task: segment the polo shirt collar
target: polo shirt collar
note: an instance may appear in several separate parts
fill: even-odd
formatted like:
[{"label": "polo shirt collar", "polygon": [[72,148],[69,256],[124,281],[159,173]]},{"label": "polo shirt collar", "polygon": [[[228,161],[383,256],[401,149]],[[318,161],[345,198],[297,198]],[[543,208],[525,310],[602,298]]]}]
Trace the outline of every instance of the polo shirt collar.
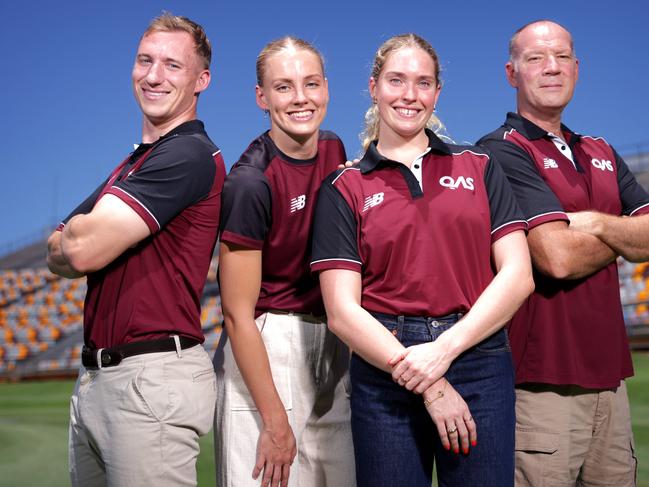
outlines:
[{"label": "polo shirt collar", "polygon": [[199,120],[195,119],[183,123],[173,128],[154,142],[150,143],[133,144],[134,151],[131,157],[131,161],[132,161],[151,147],[156,144],[166,139],[176,136],[186,134],[204,133],[204,124]]},{"label": "polo shirt collar", "polygon": [[204,124],[199,120],[195,119],[183,123],[173,128],[168,132],[162,136],[161,136],[159,140],[167,138],[178,135],[189,134],[193,134],[199,132],[204,132]]},{"label": "polo shirt collar", "polygon": [[[371,142],[363,157],[360,162],[360,169],[363,174],[367,173],[375,169],[380,165],[384,165],[401,164],[401,163],[389,159],[380,154],[376,148],[377,140]],[[429,139],[429,147],[431,152],[436,152],[451,156],[452,152],[448,145],[444,142],[432,131],[428,129],[424,129]]]},{"label": "polo shirt collar", "polygon": [[[546,137],[551,138],[548,132],[527,119],[516,113],[508,112],[506,119],[505,125],[510,126],[520,133],[529,140],[537,140]],[[582,137],[563,124],[561,124],[561,131],[566,134],[568,134],[568,143],[570,147]]]}]

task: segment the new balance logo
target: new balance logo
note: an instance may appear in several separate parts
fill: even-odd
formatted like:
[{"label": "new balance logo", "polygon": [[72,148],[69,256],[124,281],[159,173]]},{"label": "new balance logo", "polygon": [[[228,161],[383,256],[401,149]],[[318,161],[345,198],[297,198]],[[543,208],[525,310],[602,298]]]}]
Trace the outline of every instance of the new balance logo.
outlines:
[{"label": "new balance logo", "polygon": [[383,202],[384,198],[384,192],[381,192],[374,194],[365,198],[364,202],[364,206],[362,212],[366,211],[370,208],[378,205]]},{"label": "new balance logo", "polygon": [[291,213],[295,212],[304,208],[306,203],[306,197],[305,195],[301,195],[297,197],[290,200],[290,211]]},{"label": "new balance logo", "polygon": [[557,162],[553,159],[545,157],[543,160],[544,167],[545,169],[554,168],[558,168],[558,166]]},{"label": "new balance logo", "polygon": [[454,179],[450,176],[444,176],[439,179],[439,184],[444,187],[454,190],[461,186],[465,189],[470,190],[474,190],[474,179],[470,177],[466,178],[464,176],[460,176],[456,179]]},{"label": "new balance logo", "polygon": [[601,160],[594,158],[591,161],[591,163],[594,167],[599,169],[603,171],[607,170],[613,172],[613,168],[612,163],[610,160],[605,160],[603,159]]}]

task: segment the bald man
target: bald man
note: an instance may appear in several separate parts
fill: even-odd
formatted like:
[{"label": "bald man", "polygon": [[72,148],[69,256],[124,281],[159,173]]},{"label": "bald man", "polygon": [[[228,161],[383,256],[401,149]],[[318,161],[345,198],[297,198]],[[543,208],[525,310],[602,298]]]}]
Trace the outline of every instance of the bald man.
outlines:
[{"label": "bald man", "polygon": [[478,141],[496,155],[507,174],[529,226],[528,242],[534,265],[536,289],[512,320],[509,333],[515,363],[517,388],[516,479],[517,486],[635,486],[636,465],[627,394],[624,379],[633,375],[620,299],[616,260],[619,255],[635,263],[649,259],[649,196],[636,181],[623,160],[604,139],[577,134],[562,124],[562,113],[572,98],[579,71],[571,34],[559,24],[544,19],[522,26],[511,38],[506,73],[508,81],[517,90],[517,113],[509,113],[502,127]]}]

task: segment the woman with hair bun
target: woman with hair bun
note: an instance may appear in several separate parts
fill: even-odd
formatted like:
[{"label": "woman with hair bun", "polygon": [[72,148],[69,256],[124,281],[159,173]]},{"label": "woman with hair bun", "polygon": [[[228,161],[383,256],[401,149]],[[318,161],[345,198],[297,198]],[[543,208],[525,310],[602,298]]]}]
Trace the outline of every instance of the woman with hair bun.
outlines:
[{"label": "woman with hair bun", "polygon": [[365,153],[359,164],[339,171],[323,182],[316,211],[311,269],[318,272],[330,329],[354,350],[350,365],[352,424],[358,486],[430,487],[434,461],[440,486],[513,486],[514,432],[514,385],[511,358],[504,326],[534,287],[525,234],[526,225],[501,169],[485,149],[444,143],[429,127],[441,127],[434,113],[441,89],[438,55],[427,41],[412,33],[389,38],[377,51],[368,87],[373,103],[366,116]]},{"label": "woman with hair bun", "polygon": [[250,485],[261,486],[351,486],[355,484],[353,450],[351,441],[349,399],[347,391],[349,354],[346,346],[327,329],[318,281],[309,273],[309,264],[312,222],[318,191],[323,179],[347,159],[340,138],[331,132],[319,130],[327,110],[328,92],[321,55],[310,43],[293,37],[284,37],[265,46],[257,58],[256,102],[270,117],[270,129],[252,142],[232,169],[226,180],[222,197],[220,262],[221,294],[225,326],[215,361],[217,376],[217,410],[215,418],[215,444],[218,485],[239,487]]}]

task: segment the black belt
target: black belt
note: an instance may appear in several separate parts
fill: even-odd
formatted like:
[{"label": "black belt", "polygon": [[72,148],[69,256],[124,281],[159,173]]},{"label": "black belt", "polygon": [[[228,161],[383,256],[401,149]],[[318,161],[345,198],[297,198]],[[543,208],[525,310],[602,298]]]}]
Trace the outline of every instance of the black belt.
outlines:
[{"label": "black belt", "polygon": [[[81,354],[82,363],[84,367],[89,367],[98,368],[97,358],[98,352],[100,349],[101,361],[101,367],[109,367],[118,365],[124,359],[128,357],[148,353],[176,351],[176,344],[173,337],[147,341],[129,343],[109,348],[99,349],[93,349],[84,345]],[[192,347],[200,343],[198,340],[186,337],[179,337],[180,349],[186,349]]]}]

